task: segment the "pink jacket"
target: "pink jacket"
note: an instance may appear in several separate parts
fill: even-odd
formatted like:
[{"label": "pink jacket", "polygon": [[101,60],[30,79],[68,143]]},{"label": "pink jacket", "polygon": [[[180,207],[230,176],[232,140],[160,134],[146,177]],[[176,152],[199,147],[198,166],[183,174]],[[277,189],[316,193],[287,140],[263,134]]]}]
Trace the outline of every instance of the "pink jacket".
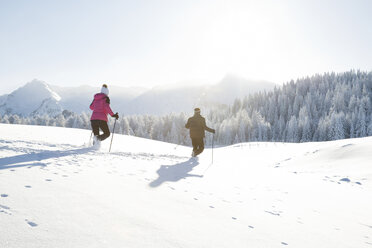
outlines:
[{"label": "pink jacket", "polygon": [[114,114],[110,107],[109,103],[106,102],[107,95],[106,97],[106,95],[102,93],[97,93],[99,94],[95,94],[94,99],[90,106],[90,109],[93,110],[93,113],[91,117],[91,120],[102,120],[107,122],[108,121],[107,116],[107,114],[110,114],[112,117]]}]

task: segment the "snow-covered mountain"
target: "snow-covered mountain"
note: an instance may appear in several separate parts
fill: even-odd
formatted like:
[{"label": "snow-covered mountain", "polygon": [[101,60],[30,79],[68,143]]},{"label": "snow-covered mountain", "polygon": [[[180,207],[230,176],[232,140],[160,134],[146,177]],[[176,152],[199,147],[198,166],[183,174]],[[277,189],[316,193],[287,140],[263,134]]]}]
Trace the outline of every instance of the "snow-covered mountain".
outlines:
[{"label": "snow-covered mountain", "polygon": [[236,98],[240,98],[241,99],[250,94],[262,91],[268,91],[273,90],[276,85],[273,83],[261,80],[262,81],[253,80],[249,80],[239,77],[232,75],[226,75],[217,85],[209,87],[207,91],[204,95],[208,101],[213,102],[221,102],[227,104],[232,104]]},{"label": "snow-covered mountain", "polygon": [[90,131],[64,128],[0,124],[0,247],[12,248],[67,247],[111,247],[151,248],[176,247],[188,248],[211,247],[218,248],[232,247],[236,248],[257,247],[345,248],[350,247],[366,248],[371,247],[372,211],[372,179],[371,154],[372,137],[324,142],[295,144],[277,143],[244,143],[213,149],[214,163],[211,164],[212,149],[206,149],[199,159],[189,159],[191,148],[133,137],[114,134],[111,153],[107,152],[110,140],[104,141],[100,150],[85,146],[89,139]]},{"label": "snow-covered mountain", "polygon": [[130,113],[149,114],[164,114],[172,112],[190,112],[195,107],[209,108],[213,106],[224,104],[232,104],[236,98],[242,98],[245,96],[261,91],[266,91],[274,89],[275,84],[269,82],[248,80],[231,75],[228,75],[218,83],[213,85],[205,85],[197,86],[193,85],[189,86],[184,84],[176,87],[155,87],[134,99],[129,106]]},{"label": "snow-covered mountain", "polygon": [[[90,111],[89,106],[93,99],[94,94],[98,93],[101,89],[98,87],[94,87],[85,85],[76,87],[63,87],[52,85],[49,86],[62,97],[60,103],[63,108],[70,111],[78,113]],[[110,98],[114,100],[111,105],[113,109],[117,109],[124,110],[128,107],[128,103],[132,100],[140,95],[148,89],[137,87],[126,87],[110,86]]]},{"label": "snow-covered mountain", "polygon": [[[148,89],[137,87],[124,87],[110,86],[110,90],[111,106],[114,111],[124,115],[133,114],[164,114],[172,112],[189,112],[196,106],[206,108],[220,104],[231,104],[235,98],[245,96],[258,91],[269,90],[274,88],[275,84],[262,81],[251,81],[232,76],[227,76],[219,83],[214,85],[192,86],[188,85],[167,87],[161,86]],[[100,91],[99,87],[84,86],[72,87],[62,87],[53,85],[49,85],[44,82],[38,80],[34,80],[8,95],[0,96],[0,114],[17,114],[21,115],[40,114],[47,114],[56,115],[60,113],[64,110],[68,110],[76,113],[89,112],[89,106],[93,98],[94,94]]]},{"label": "snow-covered mountain", "polygon": [[21,116],[25,116],[37,114],[41,115],[46,114],[53,116],[60,114],[63,110],[59,102],[61,98],[57,93],[51,90],[49,86],[44,81],[34,80],[21,87],[14,91],[10,94],[1,96],[0,101],[0,114],[16,114]]}]

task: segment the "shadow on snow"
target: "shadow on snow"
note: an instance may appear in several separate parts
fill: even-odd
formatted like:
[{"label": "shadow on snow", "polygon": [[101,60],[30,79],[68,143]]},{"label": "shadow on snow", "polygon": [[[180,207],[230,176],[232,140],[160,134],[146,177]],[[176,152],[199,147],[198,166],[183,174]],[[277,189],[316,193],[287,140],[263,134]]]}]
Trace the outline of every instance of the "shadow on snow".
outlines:
[{"label": "shadow on snow", "polygon": [[33,166],[46,166],[46,164],[40,162],[40,161],[52,158],[58,158],[73,155],[86,153],[92,150],[91,146],[87,148],[73,149],[62,151],[49,151],[47,150],[39,152],[34,152],[26,154],[17,155],[9,157],[0,158],[0,170],[5,169],[10,169],[22,167]]},{"label": "shadow on snow", "polygon": [[158,178],[149,184],[150,187],[157,187],[161,185],[162,183],[167,182],[176,182],[187,177],[204,177],[201,175],[192,174],[188,173],[191,172],[193,168],[199,164],[199,163],[196,159],[190,158],[189,160],[184,162],[173,165],[161,165],[161,167],[157,170]]}]

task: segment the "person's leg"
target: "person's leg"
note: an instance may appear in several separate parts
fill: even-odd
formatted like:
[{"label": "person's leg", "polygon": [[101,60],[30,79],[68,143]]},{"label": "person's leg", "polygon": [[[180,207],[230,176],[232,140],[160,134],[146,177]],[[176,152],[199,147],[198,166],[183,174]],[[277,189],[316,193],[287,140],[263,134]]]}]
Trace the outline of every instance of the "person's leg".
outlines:
[{"label": "person's leg", "polygon": [[195,156],[196,156],[202,153],[204,149],[204,142],[203,138],[198,138],[196,142],[197,142],[197,150],[195,152]]},{"label": "person's leg", "polygon": [[192,138],[192,144],[194,153],[196,151],[198,146],[197,140],[198,139]]},{"label": "person's leg", "polygon": [[192,138],[192,143],[193,149],[192,156],[195,157],[196,155],[197,149],[198,151],[199,142],[197,138]]},{"label": "person's leg", "polygon": [[110,136],[110,132],[106,121],[102,121],[101,119],[99,126],[100,128],[103,132],[103,134],[98,136],[99,140],[103,141],[104,140]]},{"label": "person's leg", "polygon": [[201,138],[199,148],[200,153],[202,153],[204,150],[204,138]]},{"label": "person's leg", "polygon": [[94,136],[98,136],[99,134],[99,121],[97,120],[91,120],[91,125]]}]

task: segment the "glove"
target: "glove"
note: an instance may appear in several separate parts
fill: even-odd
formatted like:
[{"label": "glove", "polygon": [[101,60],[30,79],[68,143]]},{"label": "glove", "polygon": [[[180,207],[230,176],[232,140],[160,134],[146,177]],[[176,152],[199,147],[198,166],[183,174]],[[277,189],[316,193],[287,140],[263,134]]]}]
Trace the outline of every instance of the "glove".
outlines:
[{"label": "glove", "polygon": [[116,121],[119,117],[118,113],[117,113],[112,116],[112,117],[116,118]]},{"label": "glove", "polygon": [[106,103],[110,104],[110,100],[108,96],[106,96]]}]

